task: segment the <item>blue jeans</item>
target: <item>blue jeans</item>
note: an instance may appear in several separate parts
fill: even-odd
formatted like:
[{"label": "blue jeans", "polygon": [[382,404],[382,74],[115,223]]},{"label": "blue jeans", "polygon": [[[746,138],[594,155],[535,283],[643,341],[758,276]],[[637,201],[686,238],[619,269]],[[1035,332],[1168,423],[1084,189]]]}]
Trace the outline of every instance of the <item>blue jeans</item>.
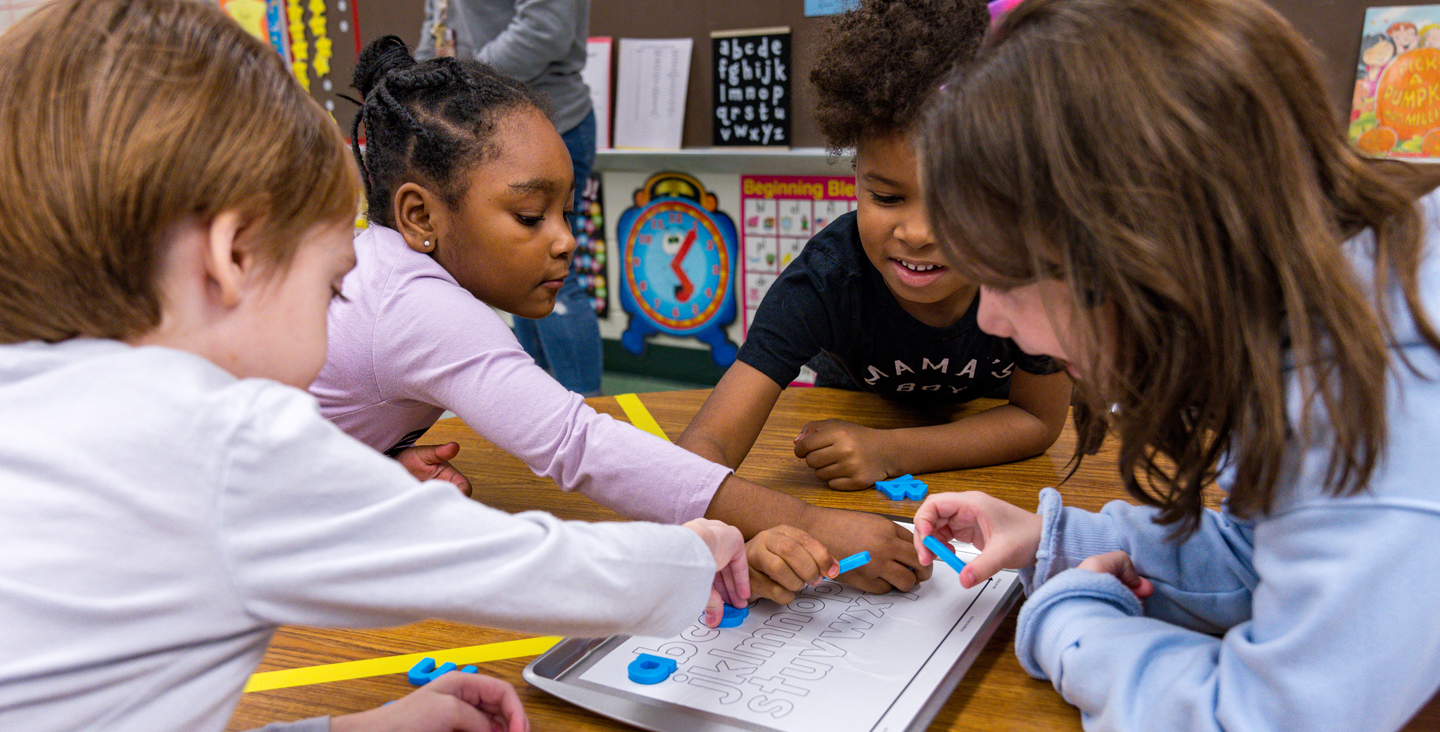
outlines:
[{"label": "blue jeans", "polygon": [[[597,317],[589,298],[574,272],[572,259],[572,270],[558,293],[554,311],[542,319],[514,318],[514,331],[519,342],[541,367],[550,371],[558,382],[570,390],[588,396],[600,395],[603,354]],[[593,110],[580,124],[561,135],[572,157],[576,186],[575,197],[576,211],[580,210],[581,198],[593,166],[596,147],[596,120]]]}]

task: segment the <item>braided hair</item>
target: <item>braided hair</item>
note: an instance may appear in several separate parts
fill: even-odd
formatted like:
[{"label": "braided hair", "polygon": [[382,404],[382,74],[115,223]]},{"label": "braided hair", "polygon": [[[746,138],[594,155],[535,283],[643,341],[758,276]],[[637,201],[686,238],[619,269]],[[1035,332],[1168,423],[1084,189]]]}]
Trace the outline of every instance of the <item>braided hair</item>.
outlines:
[{"label": "braided hair", "polygon": [[[417,63],[403,40],[391,34],[373,41],[360,54],[351,83],[364,99],[351,127],[352,149],[364,180],[370,222],[393,228],[391,205],[394,191],[405,182],[416,182],[436,192],[448,206],[456,207],[467,189],[465,172],[500,153],[494,135],[498,122],[509,112],[527,108],[546,113],[545,102],[521,82],[503,76],[486,64],[444,56]],[[359,131],[363,124],[367,140],[363,154],[359,144]]]}]

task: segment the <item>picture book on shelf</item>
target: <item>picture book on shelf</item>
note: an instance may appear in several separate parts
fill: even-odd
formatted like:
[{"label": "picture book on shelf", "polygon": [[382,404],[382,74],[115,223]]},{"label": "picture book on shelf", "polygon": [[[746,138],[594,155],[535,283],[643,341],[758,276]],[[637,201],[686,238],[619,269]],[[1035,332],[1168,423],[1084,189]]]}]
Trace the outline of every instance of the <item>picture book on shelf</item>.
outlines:
[{"label": "picture book on shelf", "polygon": [[1440,5],[1369,7],[1363,23],[1349,129],[1349,139],[1358,150],[1369,155],[1423,161],[1440,161]]}]

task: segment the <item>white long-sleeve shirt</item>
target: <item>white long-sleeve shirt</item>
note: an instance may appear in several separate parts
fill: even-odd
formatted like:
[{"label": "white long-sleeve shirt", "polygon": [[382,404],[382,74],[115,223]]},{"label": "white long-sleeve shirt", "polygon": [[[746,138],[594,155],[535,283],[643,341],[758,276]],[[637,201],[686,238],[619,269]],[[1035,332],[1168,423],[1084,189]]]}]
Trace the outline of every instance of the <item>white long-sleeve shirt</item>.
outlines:
[{"label": "white long-sleeve shirt", "polygon": [[278,624],[354,627],[393,625],[434,617],[530,632],[598,636],[621,632],[671,635],[696,618],[708,596],[715,562],[702,541],[686,528],[653,524],[564,522],[537,511],[513,516],[465,498],[446,482],[416,483],[402,467],[342,433],[318,414],[314,399],[301,391],[260,379],[239,380],[197,355],[163,348],[134,348],[111,341],[78,340],[52,345],[34,343],[0,347],[0,664],[0,730],[137,731],[222,729]]}]

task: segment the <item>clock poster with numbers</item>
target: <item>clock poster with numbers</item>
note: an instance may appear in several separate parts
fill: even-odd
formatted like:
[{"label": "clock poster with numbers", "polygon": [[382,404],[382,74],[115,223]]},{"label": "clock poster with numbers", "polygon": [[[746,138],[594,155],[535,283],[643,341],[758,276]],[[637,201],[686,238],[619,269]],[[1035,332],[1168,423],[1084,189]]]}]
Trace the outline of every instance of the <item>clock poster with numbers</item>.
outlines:
[{"label": "clock poster with numbers", "polygon": [[741,234],[741,303],[743,331],[746,335],[761,301],[776,278],[799,253],[809,239],[837,217],[856,208],[855,182],[852,176],[764,176],[746,175],[741,177],[741,208],[743,215]]},{"label": "clock poster with numbers", "polygon": [[736,228],[728,215],[719,210],[717,196],[706,191],[698,179],[685,173],[665,172],[653,175],[634,194],[634,207],[625,210],[618,220],[617,237],[621,245],[622,280],[619,287],[621,308],[629,314],[629,323],[621,338],[622,346],[635,355],[643,354],[647,337],[657,333],[680,337],[694,337],[710,347],[712,359],[722,368],[733,364],[738,347],[726,337],[725,328],[735,320]]}]

